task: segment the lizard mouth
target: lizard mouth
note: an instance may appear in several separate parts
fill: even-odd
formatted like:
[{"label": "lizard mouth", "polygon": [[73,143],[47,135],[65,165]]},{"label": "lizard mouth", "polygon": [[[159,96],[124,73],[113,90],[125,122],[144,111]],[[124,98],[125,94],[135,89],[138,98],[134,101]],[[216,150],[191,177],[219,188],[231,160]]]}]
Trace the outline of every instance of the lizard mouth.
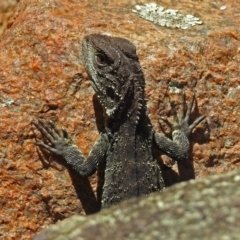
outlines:
[{"label": "lizard mouth", "polygon": [[91,80],[91,83],[93,88],[98,95],[103,95],[107,98],[113,102],[119,101],[120,99],[118,95],[117,93],[116,95],[116,93],[112,87],[106,86],[106,88],[104,92],[103,87],[99,86],[99,84],[98,84],[93,80]]},{"label": "lizard mouth", "polygon": [[118,101],[119,103],[120,98],[113,88],[108,86],[103,87],[98,84],[93,80],[91,78],[91,84],[97,95],[97,96],[107,115],[110,116],[115,112],[116,106],[118,106]]}]

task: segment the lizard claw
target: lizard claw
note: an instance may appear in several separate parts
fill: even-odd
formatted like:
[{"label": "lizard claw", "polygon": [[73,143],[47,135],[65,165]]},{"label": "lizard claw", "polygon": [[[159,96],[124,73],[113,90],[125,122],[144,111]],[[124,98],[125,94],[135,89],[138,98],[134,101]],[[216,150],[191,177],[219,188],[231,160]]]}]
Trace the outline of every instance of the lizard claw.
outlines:
[{"label": "lizard claw", "polygon": [[72,141],[67,132],[64,128],[62,131],[58,130],[55,125],[52,121],[45,121],[41,119],[38,119],[38,121],[33,121],[32,123],[41,133],[44,138],[44,141],[38,141],[37,140],[36,145],[49,151],[50,152],[54,153],[54,154],[62,156],[62,154],[65,148],[70,145]]},{"label": "lizard claw", "polygon": [[166,118],[164,117],[160,117],[160,119],[164,122],[172,129],[173,127],[172,123]]},{"label": "lizard claw", "polygon": [[189,103],[188,102],[188,107],[186,113],[185,110],[185,106],[186,102],[185,97],[185,92],[182,93],[182,98],[180,112],[179,116],[178,117],[176,109],[172,101],[170,101],[171,109],[173,116],[174,119],[172,124],[168,119],[161,117],[160,119],[164,121],[171,129],[172,131],[176,130],[180,130],[186,134],[186,136],[189,136],[192,131],[200,122],[204,120],[206,116],[201,116],[196,119],[191,125],[189,125],[189,121],[190,115],[192,111],[194,103],[195,97],[195,93],[193,93],[193,94]]}]

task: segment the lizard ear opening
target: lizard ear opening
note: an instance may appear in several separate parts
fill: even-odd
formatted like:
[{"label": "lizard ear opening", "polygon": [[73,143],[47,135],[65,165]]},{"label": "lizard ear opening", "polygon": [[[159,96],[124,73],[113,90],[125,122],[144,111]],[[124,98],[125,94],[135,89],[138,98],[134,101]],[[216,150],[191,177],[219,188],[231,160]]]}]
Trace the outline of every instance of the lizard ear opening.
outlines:
[{"label": "lizard ear opening", "polygon": [[118,95],[116,93],[115,95],[114,89],[113,89],[110,87],[106,87],[106,93],[109,98],[115,101],[119,101],[120,99]]}]

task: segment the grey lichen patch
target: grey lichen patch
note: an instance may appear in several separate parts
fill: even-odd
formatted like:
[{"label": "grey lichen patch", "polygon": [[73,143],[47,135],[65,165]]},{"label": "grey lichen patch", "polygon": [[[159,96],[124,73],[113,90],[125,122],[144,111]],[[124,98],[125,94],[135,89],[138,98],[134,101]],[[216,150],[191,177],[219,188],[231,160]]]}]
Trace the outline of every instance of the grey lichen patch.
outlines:
[{"label": "grey lichen patch", "polygon": [[136,5],[134,10],[132,10],[133,12],[137,14],[141,17],[152,22],[153,22],[158,25],[172,28],[176,28],[187,29],[193,26],[198,24],[202,24],[202,21],[198,20],[200,19],[189,14],[185,15],[178,13],[178,10],[170,9],[163,9],[165,8],[154,3],[148,3],[144,5]]},{"label": "grey lichen patch", "polygon": [[179,94],[183,91],[182,90],[178,88],[173,86],[169,86],[168,90],[169,88],[169,93],[175,93]]},{"label": "grey lichen patch", "polygon": [[234,181],[236,182],[240,182],[240,175],[236,175],[235,177],[234,175]]},{"label": "grey lichen patch", "polygon": [[7,107],[14,103],[14,102],[15,101],[10,98],[3,98],[5,99],[1,98],[3,99],[0,98],[0,100],[3,102],[0,104],[0,108]]}]

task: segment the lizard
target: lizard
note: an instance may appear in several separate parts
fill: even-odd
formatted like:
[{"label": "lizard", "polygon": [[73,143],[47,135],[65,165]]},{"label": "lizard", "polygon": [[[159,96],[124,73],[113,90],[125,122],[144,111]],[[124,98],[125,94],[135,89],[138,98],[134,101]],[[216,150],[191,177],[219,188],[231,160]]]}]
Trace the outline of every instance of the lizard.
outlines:
[{"label": "lizard", "polygon": [[165,187],[160,167],[153,152],[154,148],[160,149],[163,152],[175,160],[180,161],[187,159],[189,150],[189,137],[192,130],[206,117],[202,115],[196,119],[189,125],[189,119],[195,100],[195,94],[193,94],[186,112],[184,107],[185,103],[185,94],[182,94],[182,103],[179,117],[175,110],[173,112],[174,119],[173,124],[165,118],[160,118],[164,121],[172,128],[172,140],[154,130],[147,113],[146,100],[144,95],[145,87],[145,79],[136,50],[135,45],[128,40],[123,38],[98,34],[91,34],[84,37],[82,43],[82,49],[83,63],[89,76],[91,84],[104,110],[105,116],[105,122],[104,129],[100,132],[99,137],[93,146],[87,158],[84,156],[79,148],[74,144],[66,130],[59,130],[52,121],[48,121],[39,119],[33,123],[43,136],[43,140],[37,140],[36,144],[40,147],[60,157],[81,175],[87,177],[94,173],[98,168],[99,164],[105,161],[104,182],[103,186],[101,208],[107,208],[112,205],[133,197],[149,194],[156,191],[161,190]]}]

